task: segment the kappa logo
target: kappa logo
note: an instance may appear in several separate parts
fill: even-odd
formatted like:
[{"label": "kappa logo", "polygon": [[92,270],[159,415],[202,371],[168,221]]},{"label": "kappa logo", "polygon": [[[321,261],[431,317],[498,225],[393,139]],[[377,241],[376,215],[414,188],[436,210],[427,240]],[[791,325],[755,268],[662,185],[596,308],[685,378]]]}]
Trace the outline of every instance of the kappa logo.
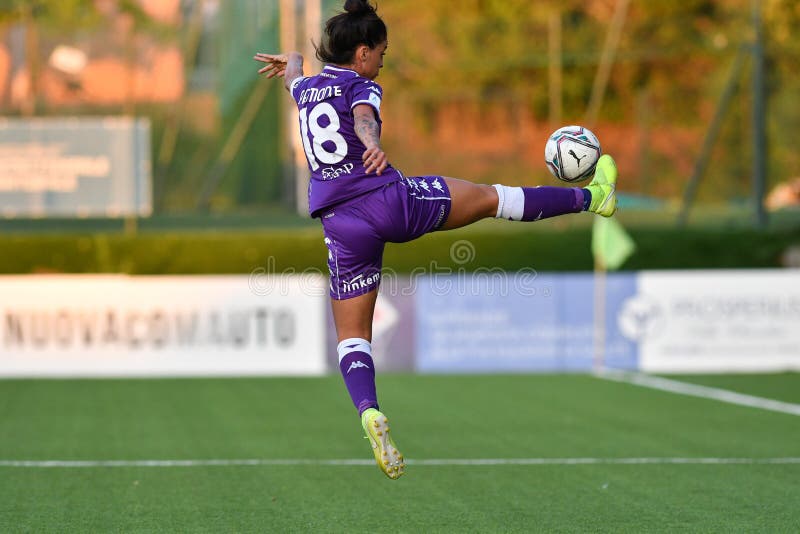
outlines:
[{"label": "kappa logo", "polygon": [[357,360],[352,362],[347,371],[348,375],[350,371],[354,369],[361,368],[369,368],[369,367],[366,363]]},{"label": "kappa logo", "polygon": [[430,187],[426,181],[422,180],[419,182],[419,186],[427,192],[430,192]]},{"label": "kappa logo", "polygon": [[444,192],[443,188],[437,177],[432,183],[433,188],[440,192]]}]

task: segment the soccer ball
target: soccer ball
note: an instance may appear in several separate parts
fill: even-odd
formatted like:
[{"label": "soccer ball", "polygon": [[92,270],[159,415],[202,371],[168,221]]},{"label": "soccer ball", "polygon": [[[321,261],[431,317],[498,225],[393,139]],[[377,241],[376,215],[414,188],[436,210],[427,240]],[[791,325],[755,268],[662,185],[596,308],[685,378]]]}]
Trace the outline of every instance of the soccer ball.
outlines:
[{"label": "soccer ball", "polygon": [[565,126],[555,131],[549,138],[545,147],[545,161],[551,173],[557,178],[566,182],[580,182],[592,176],[598,160],[602,153],[600,142],[596,136],[588,129],[580,126]]}]

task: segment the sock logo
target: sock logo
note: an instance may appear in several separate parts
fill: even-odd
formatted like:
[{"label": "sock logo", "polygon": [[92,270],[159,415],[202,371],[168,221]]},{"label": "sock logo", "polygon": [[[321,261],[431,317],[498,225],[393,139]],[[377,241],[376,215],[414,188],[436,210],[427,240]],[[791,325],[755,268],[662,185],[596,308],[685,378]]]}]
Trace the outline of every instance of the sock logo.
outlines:
[{"label": "sock logo", "polygon": [[369,368],[369,367],[366,363],[357,360],[352,362],[347,371],[348,375],[350,371],[354,369],[361,368]]}]

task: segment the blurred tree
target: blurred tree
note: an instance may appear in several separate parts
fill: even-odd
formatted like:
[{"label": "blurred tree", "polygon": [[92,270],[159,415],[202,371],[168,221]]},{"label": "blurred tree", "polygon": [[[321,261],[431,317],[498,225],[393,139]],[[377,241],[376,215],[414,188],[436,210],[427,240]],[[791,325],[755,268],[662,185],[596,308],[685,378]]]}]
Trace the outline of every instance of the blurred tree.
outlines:
[{"label": "blurred tree", "polygon": [[39,85],[41,70],[40,27],[61,30],[68,28],[72,31],[82,28],[90,27],[99,23],[100,19],[93,0],[61,0],[57,2],[42,0],[1,0],[0,5],[0,27],[6,27],[18,24],[23,27],[25,34],[25,67],[28,73],[29,84],[27,97],[23,103],[22,112],[26,115],[36,114],[39,107]]},{"label": "blurred tree", "polygon": [[[562,22],[563,121],[580,120],[586,108],[601,50],[617,0],[545,0],[534,4],[521,0],[466,0],[456,3],[445,0],[431,0],[423,5],[407,0],[380,3],[379,11],[389,26],[390,47],[381,83],[393,90],[392,97],[405,102],[404,114],[422,135],[432,135],[457,117],[466,124],[477,121],[498,136],[487,119],[493,109],[508,109],[507,127],[519,128],[519,117],[529,116],[536,122],[546,121],[549,112],[548,49],[548,21],[555,12]],[[690,170],[738,49],[751,43],[751,0],[655,0],[631,3],[599,120],[631,129],[645,119],[650,125],[663,125],[651,133],[657,154],[647,166],[661,177],[653,191],[676,196]],[[770,130],[797,124],[798,107],[789,103],[796,99],[800,22],[800,3],[793,0],[763,0],[770,103],[784,111],[771,113]],[[741,81],[741,98],[725,119],[720,145],[721,157],[730,156],[705,183],[706,194],[714,196],[722,188],[747,193],[747,152],[750,148],[749,85],[746,78]],[[784,161],[792,159],[778,143],[771,147]],[[639,150],[646,150],[647,139],[640,135]],[[636,161],[650,161],[651,157],[638,157]],[[412,133],[403,128],[406,140]]]},{"label": "blurred tree", "polygon": [[0,0],[0,24],[24,22],[26,16],[32,16],[37,22],[50,28],[83,28],[98,24],[101,20],[99,13],[96,8],[94,0],[60,0],[56,1],[48,0]]},{"label": "blurred tree", "polygon": [[[613,14],[614,0],[589,2],[573,0],[538,2],[534,8],[525,0],[466,0],[455,5],[445,0],[431,0],[423,10],[409,0],[397,0],[389,4],[381,4],[380,11],[389,24],[391,48],[387,68],[385,77],[402,83],[403,88],[440,101],[460,97],[488,99],[497,94],[534,94],[532,109],[542,109],[547,79],[542,74],[547,62],[547,21],[552,12],[560,13],[563,20],[563,44],[567,103],[573,107],[585,106],[605,32]],[[617,97],[626,96],[631,103],[633,90],[669,79],[671,90],[697,92],[703,85],[711,61],[731,48],[734,40],[746,30],[748,0],[715,1],[711,0],[688,0],[679,3],[665,0],[633,3],[620,46],[620,54],[613,81]],[[674,67],[696,65],[701,69],[684,68],[676,78]]]},{"label": "blurred tree", "polygon": [[136,43],[137,36],[145,35],[149,38],[161,41],[175,39],[175,29],[148,16],[136,0],[120,0],[102,3],[95,0],[0,0],[0,27],[23,25],[25,33],[25,47],[26,67],[30,78],[29,100],[25,105],[23,111],[27,114],[34,114],[40,109],[39,84],[43,59],[41,45],[43,34],[53,39],[74,39],[90,30],[98,31],[109,17],[121,16],[127,22],[123,35],[117,35],[124,41],[123,50],[129,66],[129,97],[124,107],[127,113],[133,113],[134,108],[133,89],[133,66],[137,60]]},{"label": "blurred tree", "polygon": [[[590,97],[602,47],[618,0],[433,0],[423,3],[406,0],[378,1],[379,11],[389,26],[390,49],[379,81],[387,90],[385,140],[404,149],[393,152],[398,164],[428,171],[438,169],[485,181],[501,173],[528,182],[549,180],[538,148],[549,127],[552,71],[547,69],[555,47],[561,55],[561,121],[581,121]],[[696,158],[738,50],[751,42],[751,0],[632,0],[599,119],[608,148],[619,154],[627,176],[625,188],[666,196],[679,196]],[[214,49],[217,91],[222,113],[220,132],[181,131],[164,188],[165,210],[191,207],[204,175],[226,140],[256,83],[250,58],[254,49],[276,47],[275,0],[218,1],[220,29],[204,43]],[[134,58],[136,39],[179,40],[182,30],[150,20],[136,0],[0,0],[0,30],[24,27],[28,52],[26,62],[35,95],[42,52],[53,34],[74,39],[104,33],[108,7],[130,19],[131,33],[116,36],[114,53]],[[796,0],[761,0],[766,40],[769,155],[772,182],[800,174],[800,157],[789,134],[800,122],[800,77],[800,3]],[[247,134],[211,204],[238,207],[269,202],[279,196],[280,169],[276,122],[285,94],[277,90],[266,96],[252,132]],[[699,193],[701,198],[749,195],[750,117],[749,62],[720,133],[713,163]],[[147,108],[157,139],[167,110]],[[341,11],[343,0],[323,0],[324,16]],[[554,18],[561,22],[560,46],[554,47],[549,38]],[[37,100],[30,99],[28,113],[37,111]],[[205,110],[194,106],[187,114],[201,115]]]},{"label": "blurred tree", "polygon": [[797,75],[800,69],[800,3],[795,0],[765,0],[764,17],[766,44],[768,106],[767,110],[768,122],[770,177],[768,184],[773,185],[800,176],[800,153],[794,143],[794,137],[785,133],[795,131],[800,123],[800,108],[797,104],[800,93],[800,79]]}]

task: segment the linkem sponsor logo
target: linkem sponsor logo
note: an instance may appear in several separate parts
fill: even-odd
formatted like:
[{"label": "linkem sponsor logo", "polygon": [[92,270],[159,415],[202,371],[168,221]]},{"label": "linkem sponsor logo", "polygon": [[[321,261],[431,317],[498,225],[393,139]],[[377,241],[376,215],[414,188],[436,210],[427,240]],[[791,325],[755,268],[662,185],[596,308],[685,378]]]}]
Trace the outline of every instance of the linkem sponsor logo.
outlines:
[{"label": "linkem sponsor logo", "polygon": [[369,288],[379,283],[382,274],[378,272],[370,275],[366,275],[362,274],[355,277],[348,281],[343,281],[342,285],[344,292],[351,292]]}]

